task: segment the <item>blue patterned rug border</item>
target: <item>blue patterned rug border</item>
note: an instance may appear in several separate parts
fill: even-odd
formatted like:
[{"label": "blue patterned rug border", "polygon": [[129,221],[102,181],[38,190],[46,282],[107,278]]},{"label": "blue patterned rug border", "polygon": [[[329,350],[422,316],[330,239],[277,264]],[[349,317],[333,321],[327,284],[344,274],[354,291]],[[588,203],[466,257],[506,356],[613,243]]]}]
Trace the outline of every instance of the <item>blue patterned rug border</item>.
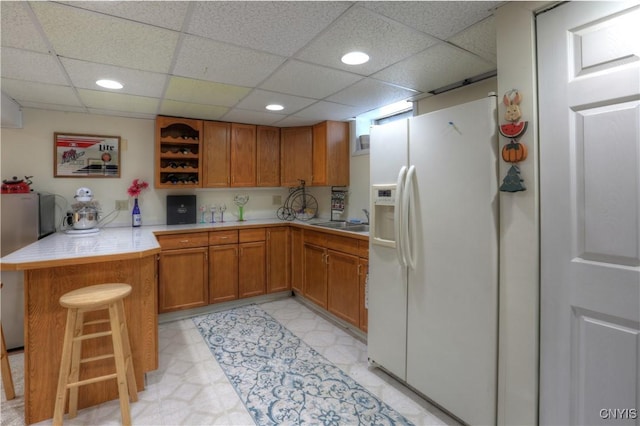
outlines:
[{"label": "blue patterned rug border", "polygon": [[228,310],[194,317],[193,321],[217,361],[257,425],[316,425],[331,426],[354,425],[413,425],[406,418],[387,405],[291,332],[257,305],[248,305]]}]

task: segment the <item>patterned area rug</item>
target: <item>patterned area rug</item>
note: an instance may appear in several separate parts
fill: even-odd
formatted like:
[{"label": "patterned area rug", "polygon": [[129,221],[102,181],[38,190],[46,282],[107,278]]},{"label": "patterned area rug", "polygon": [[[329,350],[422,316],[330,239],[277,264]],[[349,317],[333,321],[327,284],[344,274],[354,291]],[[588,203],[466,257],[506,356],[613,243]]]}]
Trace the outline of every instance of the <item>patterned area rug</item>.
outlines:
[{"label": "patterned area rug", "polygon": [[377,398],[257,306],[250,305],[226,311],[195,317],[193,321],[245,405],[258,425],[295,424],[307,424],[331,426],[346,425],[412,425],[409,421]]}]

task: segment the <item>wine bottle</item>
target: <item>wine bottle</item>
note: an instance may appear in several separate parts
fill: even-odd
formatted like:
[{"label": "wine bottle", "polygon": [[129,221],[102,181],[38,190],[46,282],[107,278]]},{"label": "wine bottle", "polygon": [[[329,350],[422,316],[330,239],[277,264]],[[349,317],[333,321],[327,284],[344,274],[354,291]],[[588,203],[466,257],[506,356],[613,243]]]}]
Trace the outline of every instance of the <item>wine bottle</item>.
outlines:
[{"label": "wine bottle", "polygon": [[137,198],[135,198],[134,201],[134,205],[132,213],[132,225],[133,227],[137,227],[141,226],[142,221],[141,217],[141,213],[139,207]]}]

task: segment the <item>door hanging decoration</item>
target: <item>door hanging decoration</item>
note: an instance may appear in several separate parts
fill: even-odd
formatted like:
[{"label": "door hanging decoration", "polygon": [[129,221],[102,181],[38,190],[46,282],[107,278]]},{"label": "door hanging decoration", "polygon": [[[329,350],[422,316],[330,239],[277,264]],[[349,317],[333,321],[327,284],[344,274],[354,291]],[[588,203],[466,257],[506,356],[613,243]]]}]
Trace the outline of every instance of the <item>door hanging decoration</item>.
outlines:
[{"label": "door hanging decoration", "polygon": [[517,164],[527,159],[527,147],[520,139],[527,129],[528,121],[521,121],[521,111],[519,105],[523,97],[517,89],[513,89],[505,93],[503,98],[503,102],[506,107],[506,111],[504,117],[507,123],[500,125],[499,130],[501,135],[509,140],[503,147],[501,152],[503,161],[512,164],[503,180],[500,191],[507,192],[515,192],[527,190],[520,175],[520,170]]}]

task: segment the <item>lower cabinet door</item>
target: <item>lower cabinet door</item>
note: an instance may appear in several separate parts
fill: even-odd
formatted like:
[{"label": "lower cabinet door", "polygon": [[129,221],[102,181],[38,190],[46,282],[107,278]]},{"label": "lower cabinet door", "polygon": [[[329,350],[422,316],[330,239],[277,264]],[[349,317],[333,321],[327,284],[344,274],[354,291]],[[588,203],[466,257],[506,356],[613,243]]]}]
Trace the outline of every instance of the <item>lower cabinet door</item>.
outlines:
[{"label": "lower cabinet door", "polygon": [[209,303],[217,303],[238,299],[238,244],[228,244],[226,245],[209,246]]},{"label": "lower cabinet door", "polygon": [[291,267],[290,260],[290,236],[288,227],[267,228],[267,293],[290,290],[291,288],[290,271]]},{"label": "lower cabinet door", "polygon": [[207,280],[208,274],[208,247],[195,248],[161,251],[159,262],[159,292],[158,297],[160,313],[203,306],[209,303]]},{"label": "lower cabinet door", "polygon": [[265,269],[266,253],[266,243],[263,241],[239,244],[238,272],[239,290],[239,297],[242,298],[266,294],[266,273]]},{"label": "lower cabinet door", "polygon": [[304,264],[303,295],[307,298],[327,310],[327,284],[326,249],[315,245],[305,243],[303,252]]},{"label": "lower cabinet door", "polygon": [[368,264],[368,260],[360,257],[359,262],[359,267],[358,274],[359,272],[360,304],[360,321],[359,328],[365,332],[368,332],[368,312],[367,305],[368,307],[367,298]]},{"label": "lower cabinet door", "polygon": [[359,257],[331,250],[327,250],[327,266],[328,308],[329,312],[346,321],[358,327],[360,322],[360,285],[358,271]]}]

